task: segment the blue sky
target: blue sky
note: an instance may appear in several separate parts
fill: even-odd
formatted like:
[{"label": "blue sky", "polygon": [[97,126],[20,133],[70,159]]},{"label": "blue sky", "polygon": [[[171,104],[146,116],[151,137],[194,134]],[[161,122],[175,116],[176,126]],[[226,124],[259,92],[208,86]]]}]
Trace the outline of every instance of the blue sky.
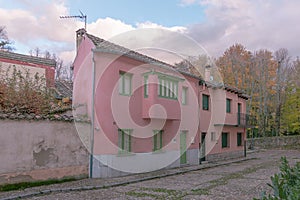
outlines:
[{"label": "blue sky", "polygon": [[291,55],[295,57],[300,55],[300,47],[298,43],[300,32],[299,20],[300,16],[300,0],[179,0],[40,0],[36,1],[30,0],[0,0],[0,26],[5,26],[9,38],[13,41],[16,52],[28,54],[29,50],[37,47],[55,53],[67,62],[72,62],[75,55],[75,31],[84,26],[81,21],[72,19],[59,19],[60,15],[78,15],[80,10],[88,16],[87,32],[106,39],[122,33],[143,28],[163,28],[189,36],[201,45],[213,56],[220,56],[230,46],[236,43],[240,43],[250,50],[268,49],[274,51],[283,47],[288,49]]},{"label": "blue sky", "polygon": [[185,26],[191,24],[198,23],[204,20],[205,17],[204,12],[204,7],[199,5],[182,5],[181,1],[177,0],[109,0],[89,0],[85,1],[81,0],[74,0],[76,1],[69,0],[66,4],[70,9],[70,13],[76,15],[80,12],[77,10],[79,10],[88,15],[88,22],[92,22],[97,20],[99,18],[112,17],[110,18],[120,19],[124,22],[128,24],[134,25],[145,21],[149,21],[166,26]]}]

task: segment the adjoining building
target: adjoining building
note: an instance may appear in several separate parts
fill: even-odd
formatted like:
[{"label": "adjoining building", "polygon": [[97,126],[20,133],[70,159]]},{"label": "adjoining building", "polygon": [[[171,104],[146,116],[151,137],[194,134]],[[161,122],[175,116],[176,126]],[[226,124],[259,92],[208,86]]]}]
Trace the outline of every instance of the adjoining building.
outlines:
[{"label": "adjoining building", "polygon": [[53,87],[54,85],[54,81],[55,71],[56,61],[52,59],[48,59],[44,58],[21,54],[7,51],[1,51],[0,49],[0,68],[4,74],[9,69],[10,73],[12,73],[13,69],[14,68],[24,74],[28,71],[31,78],[34,78],[35,75],[38,74],[38,76],[43,78],[45,79],[45,83],[49,87]]}]

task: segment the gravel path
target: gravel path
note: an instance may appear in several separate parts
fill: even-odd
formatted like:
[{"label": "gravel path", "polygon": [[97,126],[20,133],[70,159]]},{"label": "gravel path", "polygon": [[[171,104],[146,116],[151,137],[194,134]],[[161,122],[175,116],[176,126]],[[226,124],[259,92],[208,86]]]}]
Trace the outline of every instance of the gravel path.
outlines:
[{"label": "gravel path", "polygon": [[[0,193],[0,199],[8,198],[37,193],[39,193],[25,199],[45,200],[58,199],[144,199],[178,199],[187,200],[191,199],[220,200],[218,199],[242,200],[253,199],[253,197],[259,197],[262,191],[270,192],[270,188],[265,184],[270,182],[270,176],[279,171],[280,157],[285,155],[291,164],[295,164],[296,162],[300,162],[300,150],[266,150],[249,154],[247,158],[215,163],[209,163],[204,165],[165,170],[143,174],[140,174],[117,178],[105,179],[87,179],[59,184],[30,188],[20,191],[4,192]],[[44,191],[44,195],[40,194],[40,191]],[[56,192],[50,192],[50,190],[56,190]]]}]

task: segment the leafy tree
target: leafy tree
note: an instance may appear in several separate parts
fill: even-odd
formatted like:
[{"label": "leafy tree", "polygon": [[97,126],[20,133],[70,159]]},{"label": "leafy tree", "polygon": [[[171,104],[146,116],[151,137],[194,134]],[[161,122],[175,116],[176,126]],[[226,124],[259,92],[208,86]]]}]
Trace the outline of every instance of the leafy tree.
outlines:
[{"label": "leafy tree", "polygon": [[286,96],[286,100],[284,104],[283,103],[282,116],[282,124],[284,129],[284,133],[287,134],[300,134],[300,83],[299,79],[300,75],[300,61],[298,57],[297,60],[293,62],[292,68],[291,68],[289,73],[290,75],[288,79],[287,86],[285,92]]}]

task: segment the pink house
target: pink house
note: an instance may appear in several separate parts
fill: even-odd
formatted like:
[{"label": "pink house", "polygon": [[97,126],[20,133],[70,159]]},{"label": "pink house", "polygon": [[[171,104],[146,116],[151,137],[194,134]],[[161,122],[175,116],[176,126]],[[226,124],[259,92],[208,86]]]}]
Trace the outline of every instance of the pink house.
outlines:
[{"label": "pink house", "polygon": [[[83,28],[76,32],[77,42],[77,53],[74,63],[74,80],[73,103],[77,129],[82,140],[91,153],[90,166],[90,177],[110,177],[123,175],[129,173],[137,173],[151,171],[167,167],[178,167],[184,165],[197,165],[204,161],[209,161],[244,156],[244,148],[246,120],[246,101],[248,97],[240,90],[215,83],[184,71],[177,70],[172,66],[163,62],[96,37],[87,33]],[[205,76],[210,77],[208,68]],[[89,123],[83,123],[84,119]]]}]

